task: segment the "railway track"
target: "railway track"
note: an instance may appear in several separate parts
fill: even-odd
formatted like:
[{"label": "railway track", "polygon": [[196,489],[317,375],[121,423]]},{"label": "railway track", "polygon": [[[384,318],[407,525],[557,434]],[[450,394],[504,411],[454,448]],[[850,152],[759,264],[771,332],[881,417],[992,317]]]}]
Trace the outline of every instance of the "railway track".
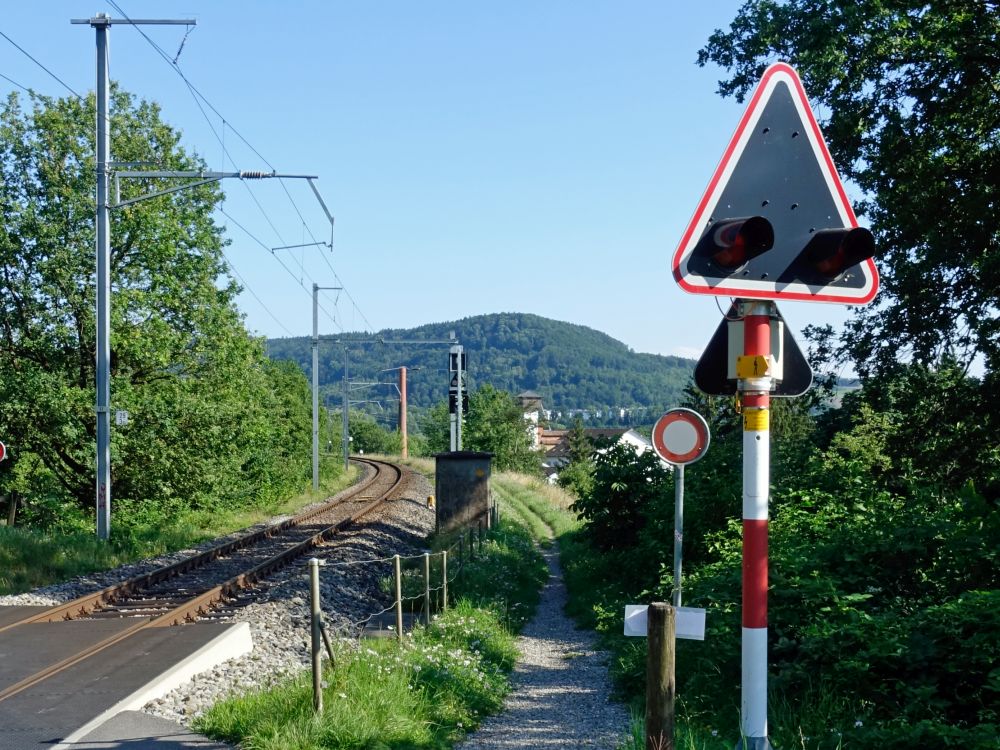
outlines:
[{"label": "railway track", "polygon": [[146,628],[168,627],[223,616],[234,607],[245,606],[247,599],[237,601],[237,596],[373,512],[400,488],[408,470],[387,462],[357,458],[352,460],[366,469],[366,476],[357,484],[328,502],[267,528],[243,535],[191,557],[51,608],[0,628],[0,633],[11,628],[38,623],[83,619],[129,618],[135,622],[114,635],[17,683],[0,689],[0,702]]}]

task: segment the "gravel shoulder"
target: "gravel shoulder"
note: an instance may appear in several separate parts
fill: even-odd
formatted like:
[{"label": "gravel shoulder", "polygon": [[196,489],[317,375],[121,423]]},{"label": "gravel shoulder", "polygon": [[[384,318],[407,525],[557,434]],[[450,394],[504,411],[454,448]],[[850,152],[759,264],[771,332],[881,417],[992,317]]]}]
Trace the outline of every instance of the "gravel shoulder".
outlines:
[{"label": "gravel shoulder", "polygon": [[611,686],[606,667],[606,654],[596,648],[596,635],[589,631],[577,630],[572,620],[563,613],[567,597],[555,546],[543,550],[550,573],[534,618],[524,629],[517,643],[522,656],[513,673],[514,689],[508,697],[503,713],[487,719],[478,730],[456,747],[462,750],[490,750],[502,748],[615,748],[626,737],[630,718],[625,706],[610,701]]}]

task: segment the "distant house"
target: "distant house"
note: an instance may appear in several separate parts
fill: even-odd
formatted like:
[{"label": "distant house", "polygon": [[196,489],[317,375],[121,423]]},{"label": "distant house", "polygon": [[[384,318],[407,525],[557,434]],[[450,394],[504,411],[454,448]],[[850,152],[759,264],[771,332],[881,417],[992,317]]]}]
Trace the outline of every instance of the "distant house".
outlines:
[{"label": "distant house", "polygon": [[536,392],[530,390],[526,390],[516,396],[522,411],[525,419],[528,424],[528,430],[531,437],[533,450],[540,448],[539,435],[539,426],[540,418],[544,413],[542,401],[542,396]]},{"label": "distant house", "polygon": [[[542,463],[543,470],[550,483],[555,483],[560,468],[570,463],[570,453],[569,430],[551,430],[539,429],[539,444],[544,452]],[[633,429],[593,428],[586,428],[583,433],[600,452],[607,449],[599,447],[602,443],[608,445],[626,445],[633,449],[638,456],[653,448],[651,441]]]}]

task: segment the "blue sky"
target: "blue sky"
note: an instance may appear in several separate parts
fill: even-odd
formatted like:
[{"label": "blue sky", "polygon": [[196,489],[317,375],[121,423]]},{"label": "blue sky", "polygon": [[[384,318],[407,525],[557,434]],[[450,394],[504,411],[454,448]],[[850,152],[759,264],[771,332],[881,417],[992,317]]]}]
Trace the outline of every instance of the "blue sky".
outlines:
[{"label": "blue sky", "polygon": [[[259,169],[320,176],[317,185],[336,219],[333,253],[320,248],[272,251],[267,248],[330,239],[329,223],[305,182],[278,182],[225,183],[230,261],[249,290],[240,299],[249,329],[270,336],[311,334],[311,284],[346,287],[346,293],[323,292],[320,332],[405,327],[492,312],[528,312],[597,328],[639,351],[697,357],[722,317],[714,298],[683,293],[670,276],[670,259],[744,108],[715,94],[721,70],[696,66],[697,52],[714,28],[728,25],[740,3],[732,0],[695,3],[649,2],[192,2],[115,0],[131,18],[195,18],[198,23],[185,40],[177,65],[209,102],[200,109],[183,81],[135,29],[116,25],[111,32],[111,76],[134,94],[161,103],[164,119],[182,131],[184,143],[216,170]],[[54,0],[7,6],[3,31],[80,94],[94,87],[94,31],[68,20],[121,12],[101,0]],[[0,74],[52,96],[68,93],[60,84],[0,37]],[[839,323],[849,315],[844,306],[786,302],[781,309],[794,331],[809,323]],[[183,27],[146,27],[143,31],[173,59],[186,35]],[[3,93],[17,87],[0,78]]]}]

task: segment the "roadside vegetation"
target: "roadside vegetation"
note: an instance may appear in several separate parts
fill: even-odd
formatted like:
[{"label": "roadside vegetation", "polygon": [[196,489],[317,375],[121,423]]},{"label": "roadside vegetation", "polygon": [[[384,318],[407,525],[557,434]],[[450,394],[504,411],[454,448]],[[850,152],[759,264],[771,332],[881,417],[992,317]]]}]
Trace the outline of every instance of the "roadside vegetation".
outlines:
[{"label": "roadside vegetation", "polygon": [[[774,404],[770,540],[769,665],[771,736],[777,746],[812,750],[905,748],[920,745],[985,749],[997,747],[1000,646],[1000,516],[997,512],[997,461],[943,465],[939,457],[963,451],[977,428],[951,409],[950,401],[978,392],[978,380],[951,369],[909,368],[896,378],[849,394],[840,408],[816,411],[803,401]],[[693,747],[722,750],[739,737],[741,553],[741,428],[729,404],[689,392],[687,404],[710,418],[713,435],[709,454],[686,472],[683,604],[707,609],[706,640],[677,642],[677,687],[682,725]],[[640,708],[645,679],[645,641],[621,636],[624,604],[670,600],[672,584],[673,489],[671,476],[650,453],[640,457],[618,447],[593,455],[593,489],[576,500],[583,526],[560,539],[572,610],[584,625],[598,628],[614,655],[613,669],[623,695]],[[937,422],[915,425],[912,415],[938,414]]]},{"label": "roadside vegetation", "polygon": [[[461,739],[488,715],[500,710],[510,685],[508,676],[516,660],[515,635],[533,614],[547,571],[531,529],[504,506],[500,526],[490,531],[475,558],[466,560],[449,589],[454,604],[433,617],[430,627],[416,626],[400,645],[394,640],[340,640],[336,659],[324,672],[324,710],[319,716],[313,713],[310,677],[306,674],[286,683],[221,702],[195,721],[195,727],[213,738],[271,750],[402,748],[444,748]],[[454,539],[433,539],[435,548],[447,547]],[[498,487],[518,486],[511,480],[500,480]]]}]

